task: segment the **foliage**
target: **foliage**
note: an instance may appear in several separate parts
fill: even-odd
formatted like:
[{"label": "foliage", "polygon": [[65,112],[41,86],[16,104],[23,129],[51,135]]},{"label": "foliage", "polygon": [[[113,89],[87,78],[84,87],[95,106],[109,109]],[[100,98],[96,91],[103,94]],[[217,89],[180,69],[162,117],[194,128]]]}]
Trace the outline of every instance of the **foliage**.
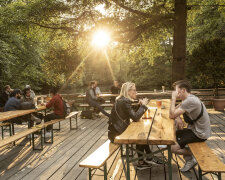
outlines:
[{"label": "foliage", "polygon": [[189,58],[188,65],[189,69],[188,70],[188,76],[192,81],[193,85],[202,88],[213,88],[224,87],[225,83],[225,75],[224,71],[225,67],[225,39],[211,39],[213,40],[208,40],[204,41],[195,49],[194,49],[192,54]]},{"label": "foliage", "polygon": [[[138,86],[145,84],[145,89],[161,88],[162,85],[170,86],[172,53],[173,38],[174,9],[174,1],[170,0],[138,0],[134,1],[124,0],[119,1],[115,0],[108,1],[104,0],[95,1],[91,0],[79,0],[75,1],[67,0],[63,1],[59,0],[36,0],[28,1],[20,0],[14,1],[10,0],[0,1],[0,88],[9,83],[14,88],[23,88],[25,84],[30,84],[32,88],[43,92],[52,86],[62,86],[67,88],[72,86],[76,88],[87,86],[89,80],[98,80],[100,84],[109,86],[112,82],[113,78],[123,81],[127,81],[131,80],[136,82]],[[188,54],[192,56],[194,51],[198,49],[201,42],[208,39],[221,38],[225,36],[224,13],[224,8],[212,5],[219,4],[223,4],[221,0],[202,1],[198,0],[189,0],[187,4],[201,4],[207,6],[189,6],[187,23],[188,27],[187,32],[187,44]],[[116,45],[110,45],[105,52],[90,46],[90,42],[92,34],[97,28],[103,28],[111,33],[112,40],[118,42]],[[96,10],[96,6],[101,5],[105,5],[106,14]],[[191,69],[193,65],[190,61],[194,61],[191,57],[187,65],[187,69]],[[199,83],[195,83],[195,87],[204,87]],[[211,80],[208,80],[207,87],[211,86]],[[188,78],[194,79],[188,71]],[[225,84],[219,83],[220,87]],[[113,76],[111,72],[110,67],[112,68]],[[195,82],[202,82],[200,79]]]}]

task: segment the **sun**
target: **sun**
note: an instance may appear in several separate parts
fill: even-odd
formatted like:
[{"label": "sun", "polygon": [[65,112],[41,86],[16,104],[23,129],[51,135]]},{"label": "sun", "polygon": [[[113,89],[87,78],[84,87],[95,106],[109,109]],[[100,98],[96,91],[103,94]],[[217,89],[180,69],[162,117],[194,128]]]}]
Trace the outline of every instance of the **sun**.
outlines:
[{"label": "sun", "polygon": [[98,47],[104,47],[108,45],[110,41],[110,36],[108,32],[104,30],[99,30],[95,32],[93,36],[92,43],[94,45]]}]

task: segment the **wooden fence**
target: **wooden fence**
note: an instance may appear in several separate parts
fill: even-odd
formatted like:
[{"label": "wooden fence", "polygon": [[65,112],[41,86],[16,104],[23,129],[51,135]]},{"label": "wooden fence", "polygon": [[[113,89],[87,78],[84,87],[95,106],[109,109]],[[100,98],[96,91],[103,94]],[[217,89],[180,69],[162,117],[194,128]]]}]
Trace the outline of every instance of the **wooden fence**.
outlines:
[{"label": "wooden fence", "polygon": [[[207,107],[211,107],[212,106],[212,102],[211,102],[214,97],[214,89],[193,89],[191,93],[199,97]],[[147,95],[143,96],[151,99],[167,99],[171,98],[171,92],[173,91],[167,91],[164,93],[160,91],[158,91],[155,93],[152,92],[154,91],[140,91],[138,92],[148,93],[148,92],[152,94]],[[83,98],[78,98],[78,95],[80,95],[80,93],[75,93],[71,94],[62,94],[62,96],[64,99],[71,100],[75,100],[76,104],[79,104],[85,101],[84,100]],[[221,98],[225,99],[225,88],[219,88],[218,90],[219,98]],[[42,99],[46,97],[46,95],[39,95],[41,96],[37,96],[37,100],[38,100]],[[109,98],[105,100],[109,100],[111,98]]]}]

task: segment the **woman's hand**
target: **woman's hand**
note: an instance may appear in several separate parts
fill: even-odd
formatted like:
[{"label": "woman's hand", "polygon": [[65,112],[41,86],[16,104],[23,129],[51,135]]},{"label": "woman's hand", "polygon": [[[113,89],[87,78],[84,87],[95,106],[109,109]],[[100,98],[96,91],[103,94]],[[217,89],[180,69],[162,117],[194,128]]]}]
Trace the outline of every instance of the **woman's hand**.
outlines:
[{"label": "woman's hand", "polygon": [[147,105],[149,101],[147,98],[143,98],[145,99],[141,99],[139,100],[140,104],[145,105]]}]

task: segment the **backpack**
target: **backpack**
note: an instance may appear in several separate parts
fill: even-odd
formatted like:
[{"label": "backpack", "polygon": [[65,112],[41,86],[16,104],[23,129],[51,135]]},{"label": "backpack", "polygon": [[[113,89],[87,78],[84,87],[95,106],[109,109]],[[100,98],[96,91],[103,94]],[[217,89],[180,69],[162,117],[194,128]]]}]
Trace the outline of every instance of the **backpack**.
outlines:
[{"label": "backpack", "polygon": [[62,99],[64,111],[63,110],[63,115],[65,118],[68,114],[69,116],[67,104],[65,100]]},{"label": "backpack", "polygon": [[80,117],[81,115],[81,119],[92,119],[92,111],[88,110],[84,110],[82,111]]}]

